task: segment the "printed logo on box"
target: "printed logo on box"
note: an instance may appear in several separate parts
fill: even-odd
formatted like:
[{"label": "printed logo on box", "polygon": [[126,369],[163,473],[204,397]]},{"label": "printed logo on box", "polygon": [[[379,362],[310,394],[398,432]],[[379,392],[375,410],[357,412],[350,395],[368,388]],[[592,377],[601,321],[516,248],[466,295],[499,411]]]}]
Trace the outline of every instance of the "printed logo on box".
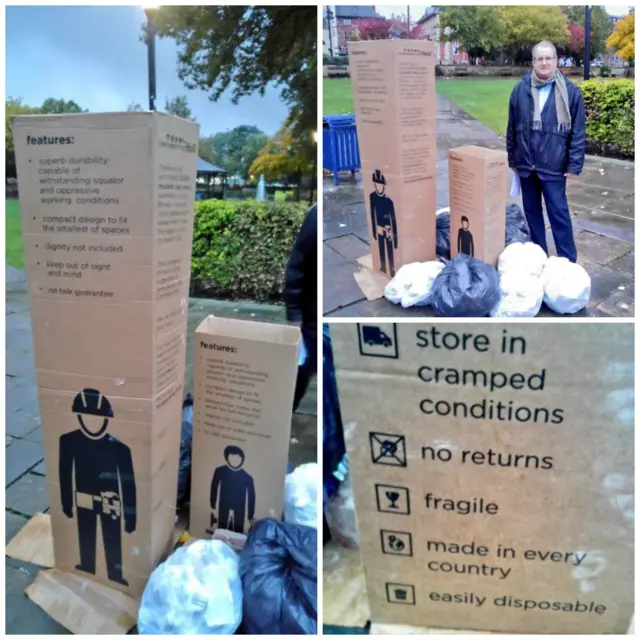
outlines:
[{"label": "printed logo on box", "polygon": [[415,596],[415,590],[413,585],[402,584],[398,583],[386,583],[387,601],[392,604],[416,605]]},{"label": "printed logo on box", "polygon": [[378,432],[370,432],[370,442],[372,463],[377,464],[402,467],[407,467],[406,449],[405,436]]},{"label": "printed logo on box", "polygon": [[362,356],[398,359],[399,355],[397,341],[397,333],[396,324],[390,324],[379,325],[367,324],[358,324],[357,327],[360,353]]}]

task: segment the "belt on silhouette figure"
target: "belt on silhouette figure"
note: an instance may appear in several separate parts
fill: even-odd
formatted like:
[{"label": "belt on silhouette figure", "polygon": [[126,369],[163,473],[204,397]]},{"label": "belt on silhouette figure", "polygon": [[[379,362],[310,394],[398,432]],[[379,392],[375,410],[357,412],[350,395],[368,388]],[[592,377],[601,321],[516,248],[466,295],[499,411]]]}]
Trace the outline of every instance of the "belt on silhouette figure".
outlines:
[{"label": "belt on silhouette figure", "polygon": [[80,508],[92,510],[98,513],[102,513],[110,515],[112,519],[118,519],[121,515],[121,503],[119,494],[111,491],[104,491],[97,495],[89,494],[76,491],[76,506]]}]

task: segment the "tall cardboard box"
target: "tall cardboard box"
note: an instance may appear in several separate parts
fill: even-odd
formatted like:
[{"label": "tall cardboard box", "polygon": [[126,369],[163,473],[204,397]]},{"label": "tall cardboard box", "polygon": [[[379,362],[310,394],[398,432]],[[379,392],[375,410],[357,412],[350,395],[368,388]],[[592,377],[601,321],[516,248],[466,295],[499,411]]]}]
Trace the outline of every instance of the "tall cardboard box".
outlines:
[{"label": "tall cardboard box", "polygon": [[247,533],[253,521],[269,517],[280,519],[282,514],[284,486],[289,448],[293,401],[297,374],[300,331],[296,327],[219,318],[209,315],[196,331],[194,379],[195,392],[191,498],[190,505],[190,533],[197,538],[209,538],[217,528]]},{"label": "tall cardboard box", "polygon": [[583,324],[577,327],[560,324],[394,324],[370,322],[359,325],[331,325],[343,424],[352,426],[345,431],[359,536],[372,622],[430,627],[522,633],[575,634],[626,633],[634,606],[634,324]]},{"label": "tall cardboard box", "polygon": [[450,213],[451,235],[451,256],[464,253],[495,266],[505,246],[505,236],[508,168],[507,154],[503,151],[471,145],[449,150]]},{"label": "tall cardboard box", "polygon": [[56,568],[80,574],[136,596],[141,594],[151,571],[172,540],[176,498],[194,200],[199,126],[191,122],[157,113],[132,113],[18,117],[13,126],[39,396]]},{"label": "tall cardboard box", "polygon": [[432,42],[411,40],[349,42],[349,63],[353,92],[367,216],[374,269],[392,278],[402,265],[417,261],[435,260],[436,164],[437,151],[436,144],[435,50]]}]

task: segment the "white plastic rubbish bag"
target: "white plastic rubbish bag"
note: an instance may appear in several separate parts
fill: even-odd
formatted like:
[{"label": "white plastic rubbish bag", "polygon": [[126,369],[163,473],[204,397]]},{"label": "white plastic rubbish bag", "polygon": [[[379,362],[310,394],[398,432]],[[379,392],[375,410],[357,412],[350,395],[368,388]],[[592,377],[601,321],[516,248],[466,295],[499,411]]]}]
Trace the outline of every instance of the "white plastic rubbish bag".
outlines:
[{"label": "white plastic rubbish bag", "polygon": [[539,277],[520,271],[509,271],[500,275],[500,300],[490,313],[492,317],[504,318],[515,317],[536,317],[540,310],[544,295],[543,287]]},{"label": "white plastic rubbish bag", "polygon": [[321,476],[319,466],[315,463],[301,464],[291,473],[286,476],[284,496],[284,518],[285,522],[317,528],[318,512],[318,486]]},{"label": "white plastic rubbish bag", "polygon": [[566,258],[554,257],[549,258],[542,275],[541,280],[544,290],[544,302],[555,312],[561,314],[573,314],[583,309],[587,304],[590,298],[591,282],[590,276],[582,266],[571,262]]},{"label": "white plastic rubbish bag", "polygon": [[499,256],[498,265],[498,271],[500,274],[518,271],[538,277],[540,277],[547,262],[548,258],[543,249],[538,245],[531,242],[522,243],[518,242],[514,242],[506,247]]},{"label": "white plastic rubbish bag", "polygon": [[430,261],[423,263],[418,263],[421,267],[412,283],[405,290],[402,296],[401,305],[405,308],[416,306],[426,306],[431,304],[431,296],[433,284],[436,278],[444,267],[444,263],[437,261]]},{"label": "white plastic rubbish bag", "polygon": [[386,299],[395,304],[401,303],[403,293],[407,290],[420,272],[421,263],[416,262],[404,265],[398,270],[394,278],[385,286],[384,295]]},{"label": "white plastic rubbish bag", "polygon": [[138,615],[138,634],[179,635],[233,634],[238,628],[242,619],[243,604],[242,585],[239,570],[239,556],[226,544],[219,540],[197,540],[178,549],[153,571],[143,593]]},{"label": "white plastic rubbish bag", "polygon": [[438,261],[430,261],[421,263],[411,263],[402,267],[391,282],[385,288],[385,297],[396,304],[400,304],[405,308],[416,306],[425,306],[431,304],[431,289],[436,278],[445,265]]}]

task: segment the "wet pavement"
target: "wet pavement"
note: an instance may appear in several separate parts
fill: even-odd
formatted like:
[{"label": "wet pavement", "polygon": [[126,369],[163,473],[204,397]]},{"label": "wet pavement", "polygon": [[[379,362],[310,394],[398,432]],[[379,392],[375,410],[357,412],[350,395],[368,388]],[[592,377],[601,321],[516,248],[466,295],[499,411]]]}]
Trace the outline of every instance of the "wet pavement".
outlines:
[{"label": "wet pavement", "polygon": [[[23,272],[7,264],[6,279],[6,429],[6,542],[10,541],[36,512],[48,512],[48,499],[46,493],[46,481],[32,341],[32,330],[28,306],[26,279]],[[69,632],[53,620],[23,593],[33,581],[41,567],[5,558],[6,570],[6,633],[11,634],[64,634]],[[214,300],[190,299],[188,322],[187,365],[185,393],[191,389],[194,332],[199,323],[208,315],[271,322],[285,322],[283,307],[242,302],[219,302]],[[317,460],[316,382],[315,378],[292,420],[289,456],[293,466]]]},{"label": "wet pavement", "polygon": [[[569,179],[566,190],[573,219],[579,261],[589,273],[592,283],[591,298],[586,309],[572,317],[634,317],[634,162],[587,156],[583,172],[579,177]],[[360,317],[422,317],[434,315],[430,307],[404,309],[383,299],[367,301],[352,275],[361,268],[355,260],[370,253],[369,238],[361,177],[358,171],[354,180],[349,173],[340,174],[340,184],[335,188],[332,178],[324,178],[323,229],[324,244],[323,251],[323,312],[325,316]],[[448,149],[471,144],[504,150],[505,143],[503,138],[438,94],[437,99],[437,208],[449,206]],[[557,316],[544,305],[539,316]],[[552,236],[548,230],[548,243],[551,254],[555,253]],[[509,197],[508,201],[522,205],[521,197]]]}]

